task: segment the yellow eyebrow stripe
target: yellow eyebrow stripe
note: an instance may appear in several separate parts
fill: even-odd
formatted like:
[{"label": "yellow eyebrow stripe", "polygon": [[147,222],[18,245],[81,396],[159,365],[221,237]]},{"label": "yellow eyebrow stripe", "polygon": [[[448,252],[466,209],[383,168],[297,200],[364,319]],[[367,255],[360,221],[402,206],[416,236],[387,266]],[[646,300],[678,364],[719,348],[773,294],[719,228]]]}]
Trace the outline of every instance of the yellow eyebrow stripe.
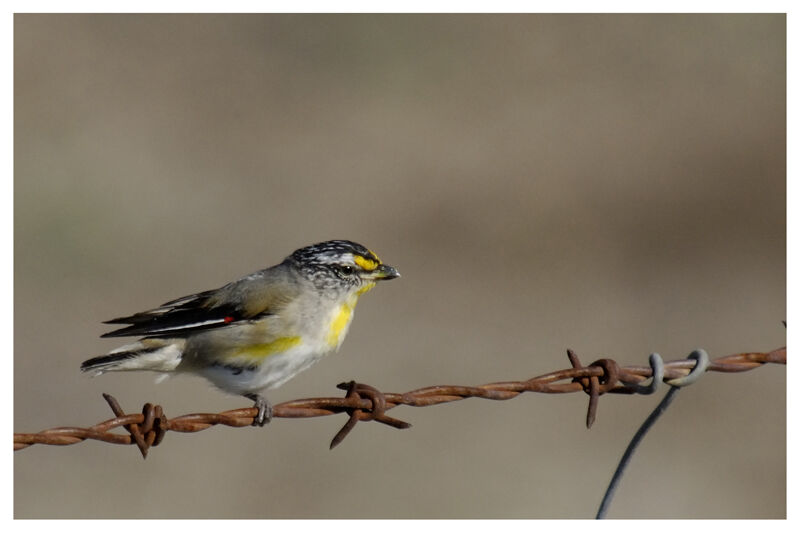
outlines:
[{"label": "yellow eyebrow stripe", "polygon": [[354,262],[363,269],[367,271],[372,271],[380,266],[380,262],[358,255],[354,255],[353,258]]}]

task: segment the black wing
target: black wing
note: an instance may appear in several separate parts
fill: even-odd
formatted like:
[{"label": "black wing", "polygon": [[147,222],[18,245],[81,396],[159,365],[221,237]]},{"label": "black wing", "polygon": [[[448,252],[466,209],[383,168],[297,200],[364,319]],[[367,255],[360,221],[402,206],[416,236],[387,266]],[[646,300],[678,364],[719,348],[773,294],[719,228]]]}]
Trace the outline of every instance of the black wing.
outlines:
[{"label": "black wing", "polygon": [[300,287],[295,278],[296,274],[286,263],[281,264],[255,273],[217,289],[198,293],[167,302],[158,308],[105,322],[109,324],[129,324],[129,326],[106,333],[101,337],[144,336],[158,337],[169,336],[183,336],[200,330],[223,327],[240,320],[250,320],[275,313],[299,294]]},{"label": "black wing", "polygon": [[236,306],[224,303],[215,305],[214,298],[219,290],[212,290],[180,298],[166,303],[158,308],[129,316],[116,318],[103,323],[110,324],[130,324],[129,326],[103,334],[102,337],[144,336],[171,336],[187,334],[199,330],[224,326],[242,318],[242,314]]}]

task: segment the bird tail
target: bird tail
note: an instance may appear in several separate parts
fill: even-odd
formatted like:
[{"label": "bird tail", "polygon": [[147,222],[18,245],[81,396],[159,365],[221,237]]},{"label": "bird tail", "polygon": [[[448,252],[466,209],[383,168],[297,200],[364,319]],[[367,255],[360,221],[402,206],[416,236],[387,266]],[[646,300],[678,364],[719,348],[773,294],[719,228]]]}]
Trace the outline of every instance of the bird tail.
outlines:
[{"label": "bird tail", "polygon": [[144,339],[135,343],[124,346],[104,355],[88,359],[81,364],[81,371],[99,375],[109,371],[119,371],[148,370],[160,372],[173,372],[181,361],[184,341],[180,339]]}]

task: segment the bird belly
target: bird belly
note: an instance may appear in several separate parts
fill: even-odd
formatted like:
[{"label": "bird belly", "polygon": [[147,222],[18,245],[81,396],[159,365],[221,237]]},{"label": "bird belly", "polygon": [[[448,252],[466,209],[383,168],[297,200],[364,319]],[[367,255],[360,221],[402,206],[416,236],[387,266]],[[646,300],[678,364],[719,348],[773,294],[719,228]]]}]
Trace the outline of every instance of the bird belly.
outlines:
[{"label": "bird belly", "polygon": [[192,339],[183,368],[202,375],[223,391],[239,394],[255,393],[278,387],[310,366],[327,354],[338,349],[347,334],[353,315],[357,296],[325,309],[317,307],[314,313],[322,319],[315,326],[306,313],[297,313],[305,319],[300,323],[287,323],[282,316],[271,316],[248,328],[229,327],[222,330],[211,330],[208,335]]},{"label": "bird belly", "polygon": [[225,391],[237,394],[251,393],[276,388],[306,369],[324,356],[328,352],[316,350],[304,343],[298,342],[282,351],[259,357],[261,355],[257,348],[252,357],[248,358],[246,351],[239,353],[238,357],[227,362],[223,359],[197,370],[216,386]]}]

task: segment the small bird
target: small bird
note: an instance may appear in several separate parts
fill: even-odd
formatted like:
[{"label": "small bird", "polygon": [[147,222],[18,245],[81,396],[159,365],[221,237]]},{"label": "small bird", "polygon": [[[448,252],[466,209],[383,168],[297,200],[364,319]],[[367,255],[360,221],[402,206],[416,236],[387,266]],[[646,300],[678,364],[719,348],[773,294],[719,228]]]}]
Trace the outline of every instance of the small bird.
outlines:
[{"label": "small bird", "polygon": [[359,297],[374,287],[377,281],[394,279],[401,276],[395,268],[384,264],[372,251],[352,241],[332,240],[298,249],[279,264],[256,272],[218,288],[172,300],[155,309],[103,322],[109,324],[127,324],[122,328],[106,333],[102,337],[140,336],[140,340],[83,362],[80,370],[98,375],[111,371],[149,370],[164,373],[198,373],[224,391],[242,395],[254,401],[259,413],[252,424],[262,426],[272,418],[272,406],[260,392],[278,387],[329,353],[338,349],[346,336]]}]

